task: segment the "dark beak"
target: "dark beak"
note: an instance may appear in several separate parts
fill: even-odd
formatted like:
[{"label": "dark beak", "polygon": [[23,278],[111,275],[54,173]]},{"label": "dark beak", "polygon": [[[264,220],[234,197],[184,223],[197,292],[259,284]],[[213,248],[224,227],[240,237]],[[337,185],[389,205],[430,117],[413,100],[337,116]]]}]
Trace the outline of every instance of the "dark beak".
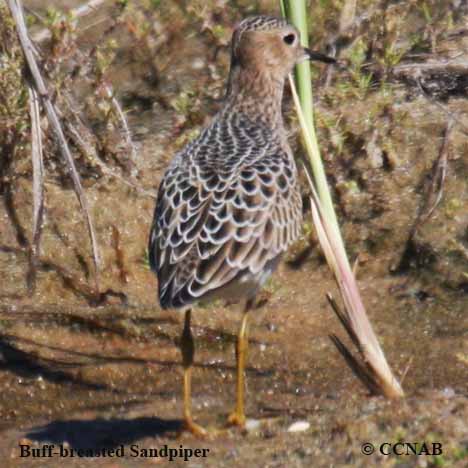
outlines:
[{"label": "dark beak", "polygon": [[318,61],[330,64],[333,64],[337,62],[334,58],[330,57],[318,52],[313,51],[307,48],[304,48],[304,51],[308,59],[312,61]]}]

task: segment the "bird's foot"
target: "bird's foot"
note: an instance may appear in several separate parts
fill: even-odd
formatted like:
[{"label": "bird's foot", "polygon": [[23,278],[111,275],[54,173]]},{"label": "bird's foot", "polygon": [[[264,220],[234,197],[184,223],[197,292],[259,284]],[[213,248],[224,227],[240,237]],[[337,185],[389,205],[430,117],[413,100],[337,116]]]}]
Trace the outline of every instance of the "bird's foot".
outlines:
[{"label": "bird's foot", "polygon": [[236,411],[232,412],[228,417],[228,424],[233,426],[237,426],[242,429],[245,429],[246,419],[245,414],[242,412],[236,410]]},{"label": "bird's foot", "polygon": [[186,431],[191,433],[195,436],[199,438],[205,438],[209,436],[209,431],[201,426],[197,424],[191,419],[185,419],[183,423],[182,430],[182,431]]}]

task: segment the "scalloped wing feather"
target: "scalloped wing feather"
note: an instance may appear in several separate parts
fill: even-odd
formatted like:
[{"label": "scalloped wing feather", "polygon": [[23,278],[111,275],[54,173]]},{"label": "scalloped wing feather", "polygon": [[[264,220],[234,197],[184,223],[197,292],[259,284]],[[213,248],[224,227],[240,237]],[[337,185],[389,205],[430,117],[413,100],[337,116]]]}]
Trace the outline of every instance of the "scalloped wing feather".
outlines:
[{"label": "scalloped wing feather", "polygon": [[299,236],[302,217],[302,202],[297,186],[296,168],[293,159],[272,140],[260,142],[251,139],[250,146],[241,153],[221,160],[218,155],[223,152],[230,133],[217,140],[211,135],[223,132],[214,126],[209,134],[202,134],[200,138],[212,144],[197,145],[193,143],[175,158],[166,173],[159,189],[149,246],[151,266],[158,276],[161,307],[180,307],[213,295],[217,290],[222,297],[223,290],[231,283],[246,277],[254,283],[259,281],[268,265],[282,253]]}]

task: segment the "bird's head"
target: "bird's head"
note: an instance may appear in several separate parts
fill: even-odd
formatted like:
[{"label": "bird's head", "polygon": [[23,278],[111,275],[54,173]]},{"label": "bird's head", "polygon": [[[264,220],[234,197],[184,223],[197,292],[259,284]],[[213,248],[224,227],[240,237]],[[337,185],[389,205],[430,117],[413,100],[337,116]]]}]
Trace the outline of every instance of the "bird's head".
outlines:
[{"label": "bird's head", "polygon": [[232,40],[231,67],[237,66],[257,73],[266,74],[284,79],[292,70],[295,65],[305,60],[316,60],[328,63],[335,63],[334,59],[303,47],[300,42],[299,31],[283,19],[266,16],[248,17],[240,22],[234,32]]}]

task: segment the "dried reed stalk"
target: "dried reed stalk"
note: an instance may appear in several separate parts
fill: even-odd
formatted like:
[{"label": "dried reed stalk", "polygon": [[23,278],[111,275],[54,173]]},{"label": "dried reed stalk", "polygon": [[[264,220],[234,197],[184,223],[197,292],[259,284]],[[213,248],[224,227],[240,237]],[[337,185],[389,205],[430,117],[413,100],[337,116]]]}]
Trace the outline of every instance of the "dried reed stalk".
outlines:
[{"label": "dried reed stalk", "polygon": [[[331,335],[331,339],[354,373],[373,394],[379,394],[392,399],[404,397],[404,393],[399,383],[393,375],[366,314],[356,281],[346,256],[343,256],[340,246],[341,239],[325,214],[321,202],[310,177],[307,168],[305,168],[312,194],[311,203],[313,220],[321,246],[339,289],[344,305],[343,312],[338,306],[329,293],[327,297],[333,309],[358,351],[358,356],[353,355],[349,348],[335,335]],[[313,145],[304,117],[292,76],[289,76],[290,84],[297,112],[308,152]]]},{"label": "dried reed stalk", "polygon": [[[99,290],[99,267],[100,261],[99,250],[94,227],[89,211],[87,199],[83,190],[78,172],[77,172],[73,157],[68,146],[56,109],[49,94],[45,81],[42,76],[35,57],[35,49],[29,37],[20,0],[8,0],[7,3],[13,18],[22,49],[31,75],[31,82],[35,89],[40,102],[45,109],[50,124],[54,131],[57,142],[63,157],[70,172],[75,191],[86,220],[91,241],[95,271],[95,285],[97,290]],[[40,202],[36,199],[35,203],[39,206]]]},{"label": "dried reed stalk", "polygon": [[35,290],[37,266],[37,259],[39,255],[44,209],[44,178],[43,155],[42,136],[40,122],[40,104],[38,95],[34,87],[28,82],[27,84],[28,88],[31,125],[31,152],[33,172],[33,217],[32,240],[30,248],[30,267],[28,275],[28,287],[30,294]]}]

